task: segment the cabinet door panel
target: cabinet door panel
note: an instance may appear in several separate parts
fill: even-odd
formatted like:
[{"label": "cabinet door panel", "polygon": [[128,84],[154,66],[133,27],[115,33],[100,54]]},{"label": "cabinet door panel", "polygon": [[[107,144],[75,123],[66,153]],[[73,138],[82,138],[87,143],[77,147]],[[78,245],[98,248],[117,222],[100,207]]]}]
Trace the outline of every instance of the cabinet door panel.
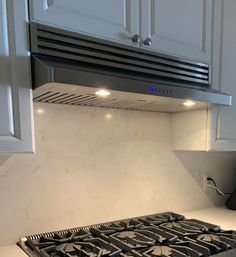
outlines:
[{"label": "cabinet door panel", "polygon": [[218,60],[215,58],[213,64],[215,64],[213,67],[213,71],[216,75],[213,77],[215,81],[214,85],[216,89],[219,89],[233,96],[232,105],[231,107],[221,107],[215,110],[212,114],[212,122],[213,126],[212,131],[212,150],[236,150],[236,88],[235,84],[236,78],[236,35],[235,31],[236,17],[235,15],[236,11],[236,2],[233,0],[229,0],[227,1],[222,1],[218,4],[219,6],[219,12],[216,18],[219,25],[218,29],[219,33],[219,45],[216,47],[214,57],[217,56],[216,52],[219,52],[218,56]]},{"label": "cabinet door panel", "polygon": [[12,113],[12,103],[11,92],[10,87],[1,85],[0,88],[0,103],[1,107],[0,112],[0,137],[2,138],[7,137],[11,137],[14,133],[14,125]]},{"label": "cabinet door panel", "polygon": [[139,31],[138,26],[139,25],[138,18],[138,0],[101,0],[97,1],[91,0],[37,0],[30,0],[31,8],[31,19],[38,22],[45,23],[58,27],[69,29],[71,30],[93,35],[112,40],[118,41],[129,44],[135,44],[131,39],[134,34],[138,34]]},{"label": "cabinet door panel", "polygon": [[[141,33],[144,38],[151,37],[152,41],[152,45],[147,47],[147,48],[185,57],[196,59],[203,61],[210,62],[211,27],[212,21],[211,19],[212,15],[212,0],[180,0],[176,1],[170,0],[142,0],[142,5],[141,11],[142,15],[142,26]],[[149,17],[149,19],[145,19],[145,17]]]},{"label": "cabinet door panel", "polygon": [[229,108],[221,108],[219,114],[220,118],[219,131],[219,135],[221,138],[230,139],[236,140],[236,104],[235,100],[236,94],[236,86],[234,85],[236,80],[236,36],[235,29],[236,19],[235,15],[236,11],[236,2],[231,0],[224,3],[224,12],[228,15],[223,15],[224,19],[222,25],[223,23],[222,33],[223,31],[222,38],[222,52],[221,57],[222,55],[221,66],[221,76],[220,85],[221,89],[230,94],[234,96],[232,106]]},{"label": "cabinet door panel", "polygon": [[27,18],[27,0],[0,0],[0,154],[6,154],[28,152],[34,152],[34,147],[33,126],[31,80],[30,79],[30,59],[28,50],[29,48]]}]

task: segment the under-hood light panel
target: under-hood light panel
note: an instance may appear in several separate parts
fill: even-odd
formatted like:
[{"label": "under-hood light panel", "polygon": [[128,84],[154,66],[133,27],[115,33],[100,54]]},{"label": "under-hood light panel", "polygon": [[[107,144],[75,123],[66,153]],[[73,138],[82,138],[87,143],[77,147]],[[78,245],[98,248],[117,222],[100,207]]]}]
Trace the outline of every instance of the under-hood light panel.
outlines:
[{"label": "under-hood light panel", "polygon": [[95,94],[99,96],[105,97],[110,95],[111,94],[108,90],[104,89],[101,89],[95,92]]},{"label": "under-hood light panel", "polygon": [[[190,100],[185,101],[182,99],[176,99],[169,97],[165,97],[154,95],[148,95],[118,91],[109,90],[110,94],[105,97],[98,96],[94,94],[94,88],[58,83],[50,83],[42,86],[34,90],[34,101],[49,103],[56,103],[74,105],[109,108],[128,110],[144,111],[157,112],[166,112],[170,113],[177,112],[192,110],[206,109],[211,106],[207,103],[196,101],[192,104],[190,104]],[[51,95],[54,95],[56,92],[58,96],[63,95],[63,101],[59,100],[62,98],[57,98],[52,100]],[[75,97],[77,95],[79,96],[74,100],[70,100],[66,101],[66,98],[71,99],[71,96]],[[185,103],[189,106],[187,107],[183,104]],[[110,118],[109,114],[106,118]]]},{"label": "under-hood light panel", "polygon": [[186,107],[191,107],[195,105],[196,103],[195,102],[191,100],[186,100],[188,101],[183,102],[183,105]]}]

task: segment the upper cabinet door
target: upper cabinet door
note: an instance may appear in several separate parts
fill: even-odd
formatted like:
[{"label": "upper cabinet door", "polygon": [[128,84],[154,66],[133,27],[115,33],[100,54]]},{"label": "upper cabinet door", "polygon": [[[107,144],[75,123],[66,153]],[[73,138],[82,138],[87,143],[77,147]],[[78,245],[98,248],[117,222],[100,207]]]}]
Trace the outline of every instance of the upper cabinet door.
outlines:
[{"label": "upper cabinet door", "polygon": [[30,0],[31,16],[31,20],[37,22],[44,23],[61,28],[67,29],[83,33],[92,35],[97,37],[120,42],[131,45],[138,45],[131,40],[134,35],[139,34],[139,7],[138,0],[100,0],[98,1],[90,0]]},{"label": "upper cabinet door", "polygon": [[6,154],[28,152],[34,152],[33,120],[32,109],[32,96],[30,70],[30,64],[28,35],[27,16],[28,18],[27,5],[27,0],[0,0],[0,154]]},{"label": "upper cabinet door", "polygon": [[141,33],[143,40],[143,47],[156,51],[160,51],[166,53],[174,55],[181,56],[206,62],[210,62],[212,23],[212,0],[180,0],[176,1],[170,0],[141,0]]},{"label": "upper cabinet door", "polygon": [[205,150],[218,151],[236,151],[236,88],[235,84],[236,78],[236,35],[235,31],[236,17],[236,0],[230,0],[224,1],[220,0],[214,0],[214,26],[212,42],[212,87],[232,95],[232,107],[214,107],[207,111],[203,111],[205,110],[174,114],[172,117],[173,141],[173,146],[174,150],[196,150],[201,151]]},{"label": "upper cabinet door", "polygon": [[231,107],[225,107],[215,108],[213,112],[212,110],[210,123],[212,124],[211,133],[211,147],[213,150],[230,151],[236,151],[236,88],[235,84],[236,78],[236,35],[235,31],[236,17],[235,15],[236,11],[236,0],[231,0],[225,1],[217,0],[215,4],[218,6],[215,16],[215,33],[213,53],[213,84],[214,88],[231,94],[233,98]]}]

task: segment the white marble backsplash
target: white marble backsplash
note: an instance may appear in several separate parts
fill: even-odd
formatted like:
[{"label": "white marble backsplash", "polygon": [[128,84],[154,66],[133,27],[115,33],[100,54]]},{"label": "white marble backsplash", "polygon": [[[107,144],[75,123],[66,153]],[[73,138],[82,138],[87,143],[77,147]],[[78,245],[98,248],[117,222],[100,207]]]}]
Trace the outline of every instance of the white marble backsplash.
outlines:
[{"label": "white marble backsplash", "polygon": [[0,245],[16,242],[18,238],[25,235],[119,219],[148,214],[161,212],[169,210],[179,212],[209,207],[222,203],[221,199],[212,192],[203,192],[201,188],[201,173],[215,174],[217,180],[222,182],[223,189],[231,190],[235,176],[236,158],[236,153],[209,153],[173,152],[171,147],[170,114],[127,111],[37,103],[35,107],[36,155],[29,155],[0,156]]}]

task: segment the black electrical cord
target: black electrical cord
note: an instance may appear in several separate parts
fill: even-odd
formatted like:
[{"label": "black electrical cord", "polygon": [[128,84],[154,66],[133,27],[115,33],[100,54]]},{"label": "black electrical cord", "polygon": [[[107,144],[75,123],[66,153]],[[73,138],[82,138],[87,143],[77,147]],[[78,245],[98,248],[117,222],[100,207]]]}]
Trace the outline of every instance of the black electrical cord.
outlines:
[{"label": "black electrical cord", "polygon": [[216,188],[215,187],[215,191],[216,191],[218,195],[222,196],[223,195],[230,195],[233,193],[223,193],[225,192],[219,193],[221,192],[218,192],[222,190],[217,190],[217,188],[218,188],[216,183],[214,179],[210,177],[207,177],[207,181],[209,181],[213,183]]}]

